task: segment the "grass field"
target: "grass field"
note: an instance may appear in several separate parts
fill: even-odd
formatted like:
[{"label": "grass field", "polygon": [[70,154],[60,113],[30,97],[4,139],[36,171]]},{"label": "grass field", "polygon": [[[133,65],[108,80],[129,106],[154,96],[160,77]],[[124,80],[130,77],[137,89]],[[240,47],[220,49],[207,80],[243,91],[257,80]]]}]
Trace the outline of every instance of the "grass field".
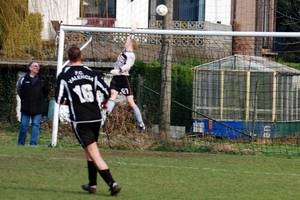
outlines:
[{"label": "grass field", "polygon": [[[125,200],[163,200],[168,199],[177,200],[224,199],[263,200],[274,199],[297,200],[300,196],[300,170],[299,166],[300,162],[299,158],[285,158],[273,156],[257,155],[238,155],[187,153],[179,153],[148,151],[128,151],[100,149],[102,155],[108,164],[113,175],[122,188],[122,192],[115,198]],[[35,147],[26,146],[22,147],[16,146],[16,133],[4,133],[0,131],[0,177],[1,183],[0,200],[12,199],[16,200],[55,199],[71,199],[75,200],[102,199],[115,199],[109,196],[108,188],[99,175],[97,194],[89,194],[82,190],[80,185],[87,182],[86,162],[81,147],[77,145],[67,145],[55,148],[47,147],[46,143],[50,141],[49,135],[41,134],[39,146]]]}]

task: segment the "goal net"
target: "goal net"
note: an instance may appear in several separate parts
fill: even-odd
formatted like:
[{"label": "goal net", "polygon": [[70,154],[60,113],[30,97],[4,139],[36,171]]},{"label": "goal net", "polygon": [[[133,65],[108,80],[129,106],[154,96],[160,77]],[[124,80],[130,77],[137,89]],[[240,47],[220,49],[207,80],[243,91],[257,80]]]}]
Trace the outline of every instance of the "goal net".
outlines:
[{"label": "goal net", "polygon": [[[296,63],[283,62],[293,53],[285,51],[286,45],[283,41],[297,41],[300,37],[300,33],[260,32],[204,31],[206,27],[218,26],[217,24],[203,23],[203,31],[145,29],[137,28],[135,38],[140,45],[136,53],[137,60],[132,70],[131,80],[136,89],[135,96],[147,126],[148,134],[158,134],[166,130],[170,137],[176,139],[184,137],[204,137],[220,138],[232,141],[253,141],[278,140],[278,138],[293,136],[298,137],[300,125],[299,95],[300,87],[300,72]],[[102,72],[109,84],[109,72],[119,53],[123,50],[125,41],[130,29],[77,26],[66,26],[62,25],[59,40],[57,73],[59,73],[64,65],[68,64],[66,57],[66,50],[72,45],[78,45],[82,49],[85,64]],[[59,108],[56,104],[54,111],[52,146],[56,146],[57,138]],[[165,109],[159,108],[163,101],[169,102],[170,108]],[[170,90],[166,90],[161,86],[170,81]],[[171,79],[166,79],[163,75],[171,76]],[[164,74],[163,70],[167,71],[170,65],[171,69]],[[161,129],[166,126],[170,129]]]}]

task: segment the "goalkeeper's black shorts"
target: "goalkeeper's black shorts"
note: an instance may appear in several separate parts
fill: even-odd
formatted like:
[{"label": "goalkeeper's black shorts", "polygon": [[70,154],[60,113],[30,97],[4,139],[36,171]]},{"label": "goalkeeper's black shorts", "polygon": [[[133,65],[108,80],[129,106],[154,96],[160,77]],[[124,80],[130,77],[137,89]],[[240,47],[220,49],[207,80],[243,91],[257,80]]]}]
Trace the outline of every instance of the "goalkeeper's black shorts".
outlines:
[{"label": "goalkeeper's black shorts", "polygon": [[133,95],[133,92],[130,83],[130,78],[129,76],[119,75],[114,75],[112,79],[110,85],[110,89],[113,89],[119,92],[119,93],[124,95],[127,96]]}]

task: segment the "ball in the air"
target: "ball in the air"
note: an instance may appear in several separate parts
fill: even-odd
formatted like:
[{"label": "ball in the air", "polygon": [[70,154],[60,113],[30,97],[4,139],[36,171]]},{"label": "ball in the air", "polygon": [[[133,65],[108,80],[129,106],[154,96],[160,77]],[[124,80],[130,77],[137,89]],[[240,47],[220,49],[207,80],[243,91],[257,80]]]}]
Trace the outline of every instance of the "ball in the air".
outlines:
[{"label": "ball in the air", "polygon": [[163,4],[161,4],[157,6],[156,9],[156,13],[160,16],[165,16],[167,14],[168,10],[168,8]]}]

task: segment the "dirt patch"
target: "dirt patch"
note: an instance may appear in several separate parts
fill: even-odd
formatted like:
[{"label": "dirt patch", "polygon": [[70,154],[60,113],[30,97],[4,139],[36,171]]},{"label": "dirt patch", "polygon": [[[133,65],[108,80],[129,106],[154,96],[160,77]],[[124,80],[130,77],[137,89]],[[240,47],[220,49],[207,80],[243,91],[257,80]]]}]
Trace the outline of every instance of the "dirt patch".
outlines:
[{"label": "dirt patch", "polygon": [[3,141],[12,141],[12,138],[8,136],[0,136],[0,140]]}]

